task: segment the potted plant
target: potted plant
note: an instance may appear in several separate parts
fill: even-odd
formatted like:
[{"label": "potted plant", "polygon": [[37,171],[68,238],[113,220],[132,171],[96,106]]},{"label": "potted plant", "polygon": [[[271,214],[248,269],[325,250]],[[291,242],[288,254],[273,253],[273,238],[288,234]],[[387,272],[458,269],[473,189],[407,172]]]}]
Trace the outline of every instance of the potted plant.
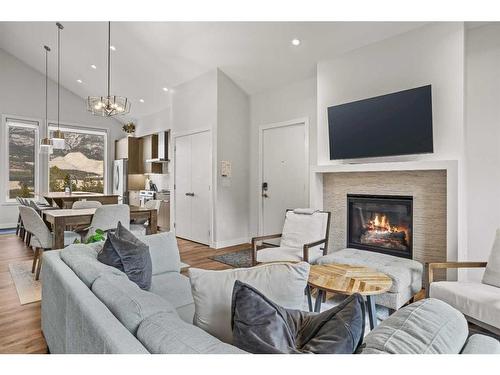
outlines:
[{"label": "potted plant", "polygon": [[122,128],[127,134],[127,136],[134,136],[135,132],[135,125],[133,122],[129,122],[125,124],[124,124]]}]

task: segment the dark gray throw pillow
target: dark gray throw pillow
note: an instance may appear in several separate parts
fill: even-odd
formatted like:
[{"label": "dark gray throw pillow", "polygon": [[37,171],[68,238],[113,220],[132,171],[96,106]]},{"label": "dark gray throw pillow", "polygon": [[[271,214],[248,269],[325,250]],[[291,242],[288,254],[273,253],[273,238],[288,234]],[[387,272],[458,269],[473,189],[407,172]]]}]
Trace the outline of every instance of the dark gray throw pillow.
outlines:
[{"label": "dark gray throw pillow", "polygon": [[130,280],[137,284],[142,289],[148,290],[151,288],[152,274],[152,263],[148,245],[139,240],[135,235],[128,230],[119,222],[116,231],[107,233],[107,238],[102,249],[98,254],[98,260],[103,263],[116,268],[120,270],[126,274]]},{"label": "dark gray throw pillow", "polygon": [[365,323],[365,310],[363,297],[358,294],[354,294],[345,299],[341,304],[321,313],[312,313],[283,308],[272,302],[256,289],[237,280],[234,286],[232,298],[232,315],[233,345],[248,352],[256,354],[310,353],[323,354],[353,354],[361,344],[363,339]]}]

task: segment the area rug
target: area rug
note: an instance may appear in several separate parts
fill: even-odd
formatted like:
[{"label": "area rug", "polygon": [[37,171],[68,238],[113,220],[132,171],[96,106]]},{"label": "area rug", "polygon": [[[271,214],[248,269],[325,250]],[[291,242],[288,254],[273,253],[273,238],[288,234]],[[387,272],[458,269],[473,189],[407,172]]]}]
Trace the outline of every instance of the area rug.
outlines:
[{"label": "area rug", "polygon": [[23,305],[39,301],[41,300],[41,285],[40,280],[35,280],[35,275],[31,272],[32,264],[31,260],[9,264],[9,271],[16,287],[16,289],[21,305]]},{"label": "area rug", "polygon": [[237,268],[247,268],[252,266],[252,249],[247,249],[213,256],[213,257],[208,258],[231,266]]}]

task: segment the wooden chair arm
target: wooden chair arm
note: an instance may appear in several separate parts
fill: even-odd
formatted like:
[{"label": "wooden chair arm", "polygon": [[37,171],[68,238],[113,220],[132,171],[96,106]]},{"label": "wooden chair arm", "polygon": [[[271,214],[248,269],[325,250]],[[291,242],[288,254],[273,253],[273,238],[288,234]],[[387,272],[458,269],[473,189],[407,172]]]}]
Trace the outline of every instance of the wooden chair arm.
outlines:
[{"label": "wooden chair arm", "polygon": [[311,243],[305,244],[303,246],[303,261],[308,262],[309,262],[309,248],[311,248],[319,245],[323,243],[326,243],[327,239],[325,238],[326,239],[319,240]]},{"label": "wooden chair arm", "polygon": [[279,234],[265,235],[263,236],[253,237],[251,241],[252,247],[252,266],[258,265],[257,264],[257,250],[258,252],[257,246],[257,242],[267,239],[279,238],[283,235],[281,233]]},{"label": "wooden chair arm", "polygon": [[279,238],[283,235],[281,233],[279,234],[266,235],[262,236],[254,237],[252,239],[252,245],[255,242],[261,241],[267,239]]},{"label": "wooden chair arm", "polygon": [[483,268],[487,266],[487,262],[437,262],[435,263],[428,263],[428,273],[429,279],[428,277],[429,286],[433,281],[433,276],[434,269],[465,268]]}]

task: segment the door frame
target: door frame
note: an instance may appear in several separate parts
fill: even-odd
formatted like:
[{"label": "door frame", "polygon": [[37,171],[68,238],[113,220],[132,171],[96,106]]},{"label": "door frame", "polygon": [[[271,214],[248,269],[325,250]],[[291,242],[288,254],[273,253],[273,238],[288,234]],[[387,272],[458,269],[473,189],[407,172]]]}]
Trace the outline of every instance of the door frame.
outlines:
[{"label": "door frame", "polygon": [[302,124],[304,125],[305,137],[305,158],[306,162],[305,175],[306,189],[304,193],[305,195],[305,201],[309,203],[310,199],[309,195],[310,187],[309,173],[310,169],[309,146],[309,117],[303,117],[281,122],[272,123],[261,125],[259,127],[258,141],[259,145],[258,156],[258,184],[257,188],[258,200],[258,235],[264,235],[263,230],[263,199],[261,191],[263,180],[262,172],[263,174],[263,135],[265,130],[292,126]]},{"label": "door frame", "polygon": [[[176,185],[176,143],[178,138],[189,136],[196,134],[207,132],[209,140],[209,151],[210,165],[213,165],[213,151],[212,128],[201,128],[192,130],[179,132],[172,132],[173,150],[172,154],[173,174],[173,180],[171,185],[174,191],[173,198],[171,201],[171,208],[170,222],[170,226],[175,232],[176,212],[176,196],[177,192]],[[214,242],[214,204],[213,206],[214,197],[213,167],[209,171],[210,190],[209,199],[209,223],[210,233],[208,246],[212,247]]]}]

